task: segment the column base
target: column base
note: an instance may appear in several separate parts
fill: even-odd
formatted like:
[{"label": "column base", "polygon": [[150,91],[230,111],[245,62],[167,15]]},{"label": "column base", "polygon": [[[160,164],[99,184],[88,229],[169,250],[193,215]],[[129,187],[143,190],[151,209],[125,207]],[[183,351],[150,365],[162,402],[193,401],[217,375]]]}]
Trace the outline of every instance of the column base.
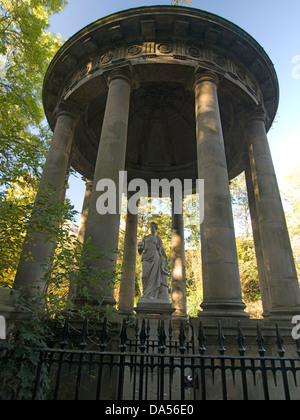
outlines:
[{"label": "column base", "polygon": [[135,316],[133,311],[129,311],[123,310],[118,309],[117,312],[118,315],[124,317],[128,317],[130,318]]},{"label": "column base", "polygon": [[189,319],[189,315],[187,314],[183,314],[179,315],[175,313],[177,312],[174,312],[172,315],[173,322],[174,321],[179,321],[180,323],[181,319],[183,321],[187,321]]},{"label": "column base", "polygon": [[240,302],[204,302],[200,305],[203,311],[199,311],[198,316],[201,317],[215,317],[219,318],[228,317],[244,318],[248,318],[251,316],[243,310],[247,307],[244,303]]},{"label": "column base", "polygon": [[146,316],[147,315],[171,315],[174,311],[175,310],[172,305],[173,304],[157,299],[140,299],[135,309],[137,314]]},{"label": "column base", "polygon": [[112,297],[106,297],[99,301],[95,299],[87,299],[86,297],[82,296],[79,294],[74,301],[76,307],[81,307],[88,304],[88,305],[97,307],[98,308],[100,312],[105,311],[105,309],[108,305],[112,307],[113,308],[116,304],[116,300]]},{"label": "column base", "polygon": [[298,307],[280,307],[272,309],[270,309],[264,318],[266,321],[271,322],[278,322],[283,321],[281,322],[287,321],[285,322],[291,323],[292,322],[292,318],[297,315],[300,316],[300,306],[296,306]]}]

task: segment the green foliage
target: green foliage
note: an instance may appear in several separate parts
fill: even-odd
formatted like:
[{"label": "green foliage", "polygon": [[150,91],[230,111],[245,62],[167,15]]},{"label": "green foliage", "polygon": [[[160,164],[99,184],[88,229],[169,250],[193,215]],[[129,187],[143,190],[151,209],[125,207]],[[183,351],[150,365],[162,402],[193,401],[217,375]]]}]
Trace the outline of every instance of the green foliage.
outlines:
[{"label": "green foliage", "polygon": [[33,200],[35,195],[35,180],[28,181],[22,177],[16,180],[7,191],[5,196],[0,201],[0,264],[1,268],[0,277],[0,283],[12,286],[20,254],[25,233],[26,233],[27,223],[31,213]]},{"label": "green foliage", "polygon": [[74,215],[74,210],[67,200],[63,203],[56,201],[52,201],[53,189],[50,185],[48,190],[40,193],[39,198],[34,204],[36,180],[32,180],[31,185],[23,182],[17,179],[17,183],[11,184],[12,188],[8,190],[5,197],[0,203],[1,216],[0,219],[0,245],[1,249],[0,258],[1,269],[0,278],[0,284],[11,286],[14,278],[26,233],[28,234],[28,239],[30,239],[30,233],[28,233],[28,227],[30,221],[31,234],[36,231],[45,233],[49,239],[53,236],[57,234],[57,228],[63,220],[71,219]]},{"label": "green foliage", "polygon": [[[10,332],[8,338],[2,345],[2,351],[7,357],[6,362],[1,365],[0,390],[0,400],[27,400],[31,398],[34,385],[36,371],[38,367],[39,355],[37,349],[47,347],[49,343],[53,338],[53,332],[50,326],[47,322],[46,314],[40,302],[30,298],[24,297],[21,291],[15,291],[14,295],[16,299],[16,308],[22,316]],[[36,399],[44,399],[49,385],[49,378],[45,366],[40,373],[40,385]]]},{"label": "green foliage", "polygon": [[172,4],[176,6],[183,5],[187,5],[191,4],[192,0],[173,0],[172,3]]},{"label": "green foliage", "polygon": [[64,0],[27,0],[2,0],[0,8],[0,162],[2,187],[9,184],[19,178],[30,174],[36,177],[40,174],[40,167],[43,162],[49,139],[49,131],[42,126],[43,113],[42,100],[42,85],[45,72],[51,59],[61,44],[61,38],[46,31],[49,25],[49,15],[60,11],[64,4]]},{"label": "green foliage", "polygon": [[64,0],[27,0],[2,0],[0,7],[0,156],[1,178],[2,184],[6,185],[29,173],[37,177],[47,149],[49,137],[48,129],[44,128],[41,123],[43,118],[42,95],[42,85],[45,72],[51,59],[61,44],[61,38],[46,31],[49,25],[49,15],[60,11],[64,4]]},{"label": "green foliage", "polygon": [[200,211],[199,198],[198,194],[194,194],[186,197],[183,202],[184,221],[184,225],[186,229],[186,238],[185,238],[187,245],[191,247],[195,247],[199,244],[201,239],[200,228]]},{"label": "green foliage", "polygon": [[255,302],[259,302],[261,298],[257,266],[254,244],[250,220],[250,215],[245,177],[244,173],[242,173],[230,182],[230,188],[232,199],[233,212],[235,224],[236,236],[236,242],[238,258],[240,276],[242,293],[242,297],[246,305],[248,306],[246,310],[250,313],[250,316],[255,317],[261,316],[255,308],[255,313],[251,313],[252,309],[251,303]]},{"label": "green foliage", "polygon": [[247,193],[245,177],[244,173],[242,173],[230,182],[230,188],[232,203],[233,211],[233,215],[235,223],[236,235],[247,239],[251,236],[250,219],[250,212],[248,202],[248,197]]},{"label": "green foliage", "polygon": [[[51,191],[45,191],[41,196],[33,214],[33,205],[39,180],[50,140],[50,129],[43,127],[42,85],[45,72],[51,59],[61,44],[61,37],[47,32],[50,14],[59,12],[66,3],[65,0],[2,0],[0,6],[0,249],[1,285],[11,286],[13,281],[29,220],[33,217],[34,223],[32,228],[46,232],[48,240],[54,240],[55,228],[60,227],[58,235],[62,235],[65,220],[73,216],[69,203],[51,202]],[[23,316],[10,333],[9,338],[5,345],[10,357],[1,373],[1,398],[5,399],[11,391],[14,399],[27,399],[32,385],[33,376],[38,362],[35,348],[45,347],[51,334],[47,321],[62,307],[55,304],[44,295],[35,300],[25,297],[21,293],[14,292],[17,296],[17,308]],[[38,398],[42,398],[43,390],[48,384],[47,372],[41,372],[42,390]],[[66,234],[59,247],[67,243]],[[67,260],[65,256],[65,269],[67,269]],[[21,364],[22,359],[27,361]]]},{"label": "green foliage", "polygon": [[186,197],[183,202],[184,215],[185,237],[186,282],[187,310],[189,316],[197,317],[200,309],[200,304],[203,299],[202,269],[201,256],[201,244],[200,217],[200,212],[199,197],[197,193]]},{"label": "green foliage", "polygon": [[[38,218],[32,218],[36,223],[35,228],[47,234],[47,240],[52,243],[53,250],[44,266],[44,276],[45,286],[44,290],[38,290],[35,298],[28,296],[24,290],[13,291],[16,301],[16,309],[21,316],[8,335],[8,339],[1,348],[9,356],[5,364],[1,365],[0,392],[0,399],[26,400],[31,397],[37,370],[39,366],[38,350],[48,347],[54,341],[54,323],[62,323],[66,317],[79,319],[89,318],[96,322],[103,318],[103,312],[99,310],[102,302],[101,288],[98,297],[92,292],[91,288],[115,277],[115,272],[103,272],[99,273],[88,263],[105,255],[99,251],[87,240],[83,244],[70,234],[70,221],[74,215],[74,209],[67,200],[63,203],[51,201],[52,189],[47,194],[43,193],[41,203],[35,203],[38,207]],[[43,367],[39,375],[40,380],[37,399],[45,399],[49,388],[49,379],[46,367]]]},{"label": "green foliage", "polygon": [[259,281],[256,260],[254,244],[253,239],[246,240],[241,238],[237,238],[237,250],[239,266],[242,292],[242,296],[245,303],[251,302],[255,302],[261,299]]},{"label": "green foliage", "polygon": [[294,255],[297,272],[299,280],[300,282],[300,165],[297,165],[285,179],[283,192],[282,195],[284,201],[284,205],[287,223],[290,235],[291,243]]},{"label": "green foliage", "polygon": [[[103,291],[100,286],[103,284],[112,284],[116,275],[115,271],[105,271],[99,272],[90,262],[108,255],[109,251],[105,253],[99,251],[96,247],[92,245],[89,238],[82,245],[75,237],[71,235],[68,226],[60,228],[60,237],[57,241],[55,251],[45,266],[47,269],[45,273],[45,281],[47,288],[46,298],[48,315],[57,319],[64,319],[67,315],[70,319],[88,317],[96,321],[103,317],[101,307],[103,300]],[[93,287],[97,288],[98,294],[92,293]]]},{"label": "green foliage", "polygon": [[[49,62],[61,44],[61,38],[47,32],[50,14],[59,12],[66,5],[66,0],[2,0],[0,6],[0,247],[0,284],[11,287],[27,229],[31,219],[31,231],[42,231],[51,243],[53,251],[44,267],[45,290],[34,299],[23,296],[22,291],[14,292],[18,310],[23,316],[10,333],[2,349],[10,355],[1,371],[0,386],[0,399],[26,399],[30,397],[39,360],[36,348],[46,348],[54,338],[51,319],[61,322],[66,316],[101,318],[100,306],[103,300],[100,285],[121,278],[114,272],[98,272],[89,262],[105,256],[92,246],[89,239],[82,244],[70,232],[70,223],[75,213],[70,203],[51,200],[51,187],[39,195],[39,201],[33,206],[40,176],[51,136],[48,128],[43,127],[42,90],[43,77]],[[237,247],[243,299],[249,306],[261,300],[253,239],[251,234],[248,202],[244,177],[242,174],[230,183],[237,234]],[[197,210],[196,197],[190,197],[185,203],[184,209],[185,225],[189,225],[187,232],[186,267],[188,314],[197,317],[200,304],[203,298],[201,264],[200,227],[198,223],[189,223]],[[158,224],[158,233],[168,256],[171,257],[171,216],[169,200],[144,200],[140,206],[138,225],[138,243],[148,233],[152,220]],[[300,266],[299,238],[300,234],[299,210],[300,196],[300,167],[289,177],[284,193],[287,217],[298,270]],[[49,382],[47,370],[40,372],[40,383],[38,399],[46,398]],[[136,300],[141,296],[142,259],[137,258],[136,279]],[[191,0],[173,0],[174,6],[191,4]],[[123,249],[124,231],[121,224],[119,249]],[[122,255],[119,251],[117,266],[121,266]],[[98,296],[92,294],[93,286],[97,286]],[[256,305],[255,316],[259,316]]]},{"label": "green foliage", "polygon": [[38,183],[50,140],[50,129],[43,127],[42,85],[45,72],[51,59],[61,44],[61,38],[46,31],[49,25],[49,16],[60,11],[65,4],[65,0],[2,0],[0,6],[0,215],[0,264],[1,268],[0,281],[11,285],[19,258]]},{"label": "green foliage", "polygon": [[186,281],[187,303],[187,311],[190,317],[197,317],[200,309],[200,305],[203,300],[202,268],[201,259],[201,254],[200,241],[198,244],[192,248],[187,248],[185,252],[186,268]]}]

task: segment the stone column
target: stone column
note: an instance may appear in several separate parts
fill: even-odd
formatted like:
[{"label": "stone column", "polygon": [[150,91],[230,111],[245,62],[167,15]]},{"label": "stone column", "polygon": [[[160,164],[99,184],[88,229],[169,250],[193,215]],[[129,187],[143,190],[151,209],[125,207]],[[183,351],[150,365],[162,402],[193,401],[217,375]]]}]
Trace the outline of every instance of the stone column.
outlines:
[{"label": "stone column", "polygon": [[270,297],[268,280],[265,269],[262,245],[258,219],[257,209],[256,207],[254,189],[251,174],[249,159],[246,156],[245,163],[245,175],[247,190],[249,207],[251,218],[252,229],[254,242],[257,265],[260,287],[261,294],[263,306],[263,316],[266,317],[271,306],[271,302]]},{"label": "stone column", "polygon": [[[89,286],[91,293],[98,299],[102,299],[102,305],[110,304],[114,306],[115,302],[113,295],[114,291],[114,273],[116,265],[120,218],[119,209],[119,187],[123,190],[123,185],[119,186],[119,172],[124,171],[126,150],[129,112],[131,88],[131,75],[127,68],[113,70],[108,77],[108,84],[109,88],[99,147],[96,162],[90,206],[86,227],[85,239],[91,237],[91,244],[95,246],[101,253],[101,257],[91,262],[99,274],[103,273],[103,277],[99,283]],[[108,193],[114,196],[110,198],[116,199],[116,207],[115,212],[108,212],[105,214],[100,214],[97,209],[97,201],[103,193],[97,192],[97,183],[104,179],[109,179],[112,186],[115,186],[115,192],[112,188]]]},{"label": "stone column", "polygon": [[194,87],[195,93],[196,131],[198,170],[198,179],[204,179],[204,219],[201,225],[201,242],[204,300],[202,304],[203,316],[236,316],[240,317],[249,316],[244,311],[245,306],[242,300],[232,211],[227,167],[221,121],[220,117],[217,92],[218,77],[212,72],[204,71],[196,74]]},{"label": "stone column", "polygon": [[83,244],[84,240],[86,229],[86,224],[88,215],[91,196],[93,182],[89,180],[84,178],[83,179],[86,183],[86,187],[83,205],[81,215],[80,222],[77,239]]},{"label": "stone column", "polygon": [[[92,188],[92,181],[89,180],[85,178],[81,178],[86,182],[86,187],[84,199],[82,209],[79,227],[78,231],[77,240],[83,245],[86,229],[86,223],[89,210],[90,200]],[[78,285],[72,282],[70,282],[69,287],[69,299],[72,300],[76,300],[77,297]],[[80,251],[80,247],[78,247],[79,253]],[[80,300],[78,301],[79,305],[80,305]]]},{"label": "stone column", "polygon": [[122,265],[122,273],[120,283],[119,302],[118,309],[120,313],[131,315],[133,314],[134,306],[135,283],[136,277],[136,264],[137,242],[137,230],[138,214],[132,214],[128,209],[127,211],[126,226],[124,242],[124,251]]},{"label": "stone column", "polygon": [[181,214],[174,211],[174,197],[172,197],[172,227],[171,250],[171,298],[172,304],[175,310],[172,317],[187,317],[186,302],[186,286],[185,263],[185,252],[184,231],[183,212],[183,208],[181,208]]},{"label": "stone column", "polygon": [[52,246],[51,241],[45,242],[48,236],[47,234],[36,230],[35,226],[39,217],[39,208],[44,193],[50,194],[46,188],[53,188],[50,198],[52,202],[59,201],[63,202],[65,197],[65,191],[66,179],[69,168],[70,153],[79,114],[77,109],[73,105],[71,106],[64,102],[59,105],[57,112],[57,118],[53,136],[48,153],[35,203],[31,220],[25,241],[14,284],[14,288],[20,288],[27,289],[31,295],[35,295],[38,288],[43,290],[45,286],[42,278],[44,273],[41,265],[45,263],[50,255]]},{"label": "stone column", "polygon": [[247,138],[248,150],[258,218],[260,234],[263,252],[265,269],[269,288],[270,300],[271,299],[269,313],[270,319],[286,320],[290,322],[293,315],[300,313],[300,291],[288,232],[285,217],[267,138],[265,124],[265,114],[262,108],[259,107],[252,111],[248,121]]}]

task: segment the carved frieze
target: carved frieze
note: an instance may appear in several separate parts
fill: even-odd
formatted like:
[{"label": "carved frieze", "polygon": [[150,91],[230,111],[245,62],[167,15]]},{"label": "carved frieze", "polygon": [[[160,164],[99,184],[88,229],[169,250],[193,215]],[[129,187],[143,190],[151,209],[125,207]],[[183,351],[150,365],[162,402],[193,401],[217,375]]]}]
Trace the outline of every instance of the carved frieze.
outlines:
[{"label": "carved frieze", "polygon": [[162,43],[157,46],[158,51],[163,54],[168,54],[172,52],[172,45],[169,43]]},{"label": "carved frieze", "polygon": [[64,97],[69,91],[74,89],[78,83],[83,81],[84,78],[88,78],[95,74],[100,74],[104,71],[106,66],[110,66],[124,60],[130,60],[132,66],[143,63],[143,60],[153,60],[158,59],[161,64],[162,59],[169,63],[176,62],[184,62],[184,65],[190,65],[194,67],[203,65],[204,67],[212,70],[238,85],[253,98],[256,103],[261,103],[261,94],[257,82],[248,69],[243,66],[238,64],[232,59],[213,50],[182,42],[164,41],[166,42],[145,42],[139,45],[120,46],[93,57],[86,64],[75,71],[66,84],[66,88],[62,95]]},{"label": "carved frieze", "polygon": [[100,61],[101,64],[104,65],[109,63],[109,61],[110,63],[113,57],[113,54],[110,52],[108,52],[101,56]]},{"label": "carved frieze", "polygon": [[188,47],[188,51],[187,49],[189,55],[194,58],[199,58],[201,55],[201,50],[199,48],[192,46]]},{"label": "carved frieze", "polygon": [[142,49],[143,48],[139,45],[134,45],[132,46],[127,49],[127,53],[131,56],[135,56],[141,53]]}]

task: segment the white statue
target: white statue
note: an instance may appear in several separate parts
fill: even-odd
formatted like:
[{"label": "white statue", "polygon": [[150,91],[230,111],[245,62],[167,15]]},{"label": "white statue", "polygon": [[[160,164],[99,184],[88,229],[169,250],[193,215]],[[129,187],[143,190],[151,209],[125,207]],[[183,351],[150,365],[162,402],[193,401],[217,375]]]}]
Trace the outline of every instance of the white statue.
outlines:
[{"label": "white statue", "polygon": [[169,273],[167,269],[168,259],[162,244],[161,238],[155,234],[158,228],[157,223],[153,222],[151,224],[151,234],[147,235],[143,239],[138,245],[138,250],[139,254],[142,254],[142,277],[143,293],[141,301],[156,300],[162,301],[170,303],[168,280]]}]

